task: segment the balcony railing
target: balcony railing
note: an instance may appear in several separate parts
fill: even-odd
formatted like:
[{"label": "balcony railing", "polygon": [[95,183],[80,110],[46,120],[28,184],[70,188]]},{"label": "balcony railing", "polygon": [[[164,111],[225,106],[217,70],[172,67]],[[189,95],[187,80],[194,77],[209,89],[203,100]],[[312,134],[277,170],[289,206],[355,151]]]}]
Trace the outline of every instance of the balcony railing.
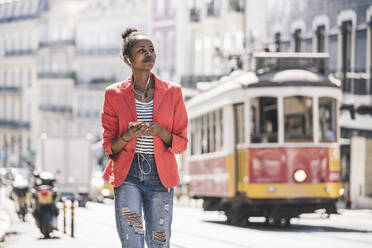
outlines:
[{"label": "balcony railing", "polygon": [[72,112],[72,107],[70,106],[62,106],[52,105],[42,104],[40,105],[39,106],[39,110],[43,112],[49,112],[62,113],[66,113],[71,114]]},{"label": "balcony railing", "polygon": [[14,129],[20,129],[24,128],[29,129],[30,127],[30,122],[19,121],[7,120],[0,119],[0,127],[4,127]]},{"label": "balcony railing", "polygon": [[108,56],[115,55],[115,56],[120,54],[120,48],[109,48],[105,49],[79,49],[76,51],[76,55],[79,56]]},{"label": "balcony railing", "polygon": [[70,78],[75,80],[76,78],[76,73],[74,72],[39,72],[38,74],[38,78],[44,79],[53,78],[61,79]]},{"label": "balcony railing", "polygon": [[100,116],[100,111],[88,110],[80,110],[77,112],[77,116],[81,118],[100,118],[101,114]]},{"label": "balcony railing", "polygon": [[13,16],[8,17],[4,18],[0,18],[0,23],[11,22],[19,21],[23,21],[29,19],[35,19],[39,17],[40,16],[36,13],[37,14],[31,14],[20,16],[15,17]]},{"label": "balcony railing", "polygon": [[5,51],[4,56],[8,57],[17,56],[29,56],[36,55],[36,51],[31,49],[26,49],[28,50],[17,50],[9,51]]},{"label": "balcony railing", "polygon": [[181,77],[181,86],[185,88],[191,88],[195,89],[198,82],[211,82],[215,81],[219,79],[223,76],[226,76],[224,75],[184,75],[182,76]]},{"label": "balcony railing", "polygon": [[332,71],[336,71],[338,72],[333,72],[334,76],[340,80],[342,85],[342,92],[357,95],[372,95],[372,79],[371,81],[372,67],[370,70],[370,74],[366,72],[365,68],[361,68],[363,69],[356,69],[355,72],[346,71],[342,72],[342,70],[330,70]]},{"label": "balcony railing", "polygon": [[0,92],[3,93],[21,93],[23,92],[23,88],[22,87],[12,86],[0,86]]},{"label": "balcony railing", "polygon": [[69,39],[71,40],[63,40],[49,41],[39,42],[39,48],[51,47],[70,46],[74,46],[75,44],[75,40]]}]

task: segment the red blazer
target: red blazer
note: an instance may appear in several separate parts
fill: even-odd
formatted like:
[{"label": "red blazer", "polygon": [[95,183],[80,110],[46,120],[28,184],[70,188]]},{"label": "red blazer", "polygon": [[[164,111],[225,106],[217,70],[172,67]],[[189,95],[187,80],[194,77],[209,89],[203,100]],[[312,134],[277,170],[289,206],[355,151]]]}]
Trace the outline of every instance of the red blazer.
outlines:
[{"label": "red blazer", "polygon": [[[154,152],[156,164],[159,176],[162,183],[166,188],[170,188],[179,184],[178,168],[174,154],[185,152],[187,145],[187,131],[188,119],[180,87],[161,80],[153,73],[151,73],[155,80],[155,85],[153,111],[153,121],[162,126],[172,133],[172,143],[170,147],[166,146],[159,136],[153,136],[154,146]],[[113,84],[106,88],[103,110],[101,114],[103,131],[103,148],[106,154],[110,156],[110,159],[103,174],[103,178],[116,187],[120,186],[125,179],[129,171],[133,159],[136,146],[136,139],[132,139],[119,153],[113,155],[111,148],[111,143],[125,131],[127,130],[129,122],[137,121],[136,109],[132,78],[132,76],[125,81]]]}]

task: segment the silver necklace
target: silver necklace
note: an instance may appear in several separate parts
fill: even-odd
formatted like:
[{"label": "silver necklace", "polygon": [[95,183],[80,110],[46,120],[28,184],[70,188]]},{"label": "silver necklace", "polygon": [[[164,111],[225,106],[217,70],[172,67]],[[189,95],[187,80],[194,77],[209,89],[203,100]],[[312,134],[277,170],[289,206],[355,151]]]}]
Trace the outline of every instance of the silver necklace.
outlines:
[{"label": "silver necklace", "polygon": [[134,92],[138,95],[141,96],[141,101],[145,101],[144,100],[147,96],[147,91],[149,86],[150,78],[150,73],[147,81],[146,86],[143,93],[139,93],[135,88],[135,78],[134,76],[133,88]]}]

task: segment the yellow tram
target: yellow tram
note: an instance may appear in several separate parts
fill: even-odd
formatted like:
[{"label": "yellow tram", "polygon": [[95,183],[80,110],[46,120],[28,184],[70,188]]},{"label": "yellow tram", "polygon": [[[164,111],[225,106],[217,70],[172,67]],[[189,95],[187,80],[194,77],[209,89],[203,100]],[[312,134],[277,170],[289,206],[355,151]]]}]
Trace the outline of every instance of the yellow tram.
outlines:
[{"label": "yellow tram", "polygon": [[216,82],[211,83],[211,87],[186,102],[189,118],[189,147],[184,159],[186,171],[190,178],[189,193],[195,198],[202,198],[204,210],[223,210],[229,223],[242,224],[252,216],[264,216],[269,223],[288,225],[291,218],[323,208],[329,213],[336,213],[336,203],[341,191],[340,154],[339,146],[340,132],[337,119],[342,94],[339,81],[329,74],[327,69],[328,61],[328,54],[286,53],[257,53],[255,57],[255,71],[236,71]]}]

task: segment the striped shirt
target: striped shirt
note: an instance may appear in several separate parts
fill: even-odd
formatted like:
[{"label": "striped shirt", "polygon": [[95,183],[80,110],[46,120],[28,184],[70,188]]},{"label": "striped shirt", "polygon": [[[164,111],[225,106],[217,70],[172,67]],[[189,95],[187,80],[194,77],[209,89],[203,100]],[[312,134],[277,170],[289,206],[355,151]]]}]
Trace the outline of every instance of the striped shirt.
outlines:
[{"label": "striped shirt", "polygon": [[[153,100],[152,99],[149,103],[139,101],[135,98],[136,105],[137,117],[137,121],[150,122],[152,122]],[[154,153],[153,140],[153,136],[144,136],[144,135],[137,138],[136,147],[135,153],[155,154]]]}]

